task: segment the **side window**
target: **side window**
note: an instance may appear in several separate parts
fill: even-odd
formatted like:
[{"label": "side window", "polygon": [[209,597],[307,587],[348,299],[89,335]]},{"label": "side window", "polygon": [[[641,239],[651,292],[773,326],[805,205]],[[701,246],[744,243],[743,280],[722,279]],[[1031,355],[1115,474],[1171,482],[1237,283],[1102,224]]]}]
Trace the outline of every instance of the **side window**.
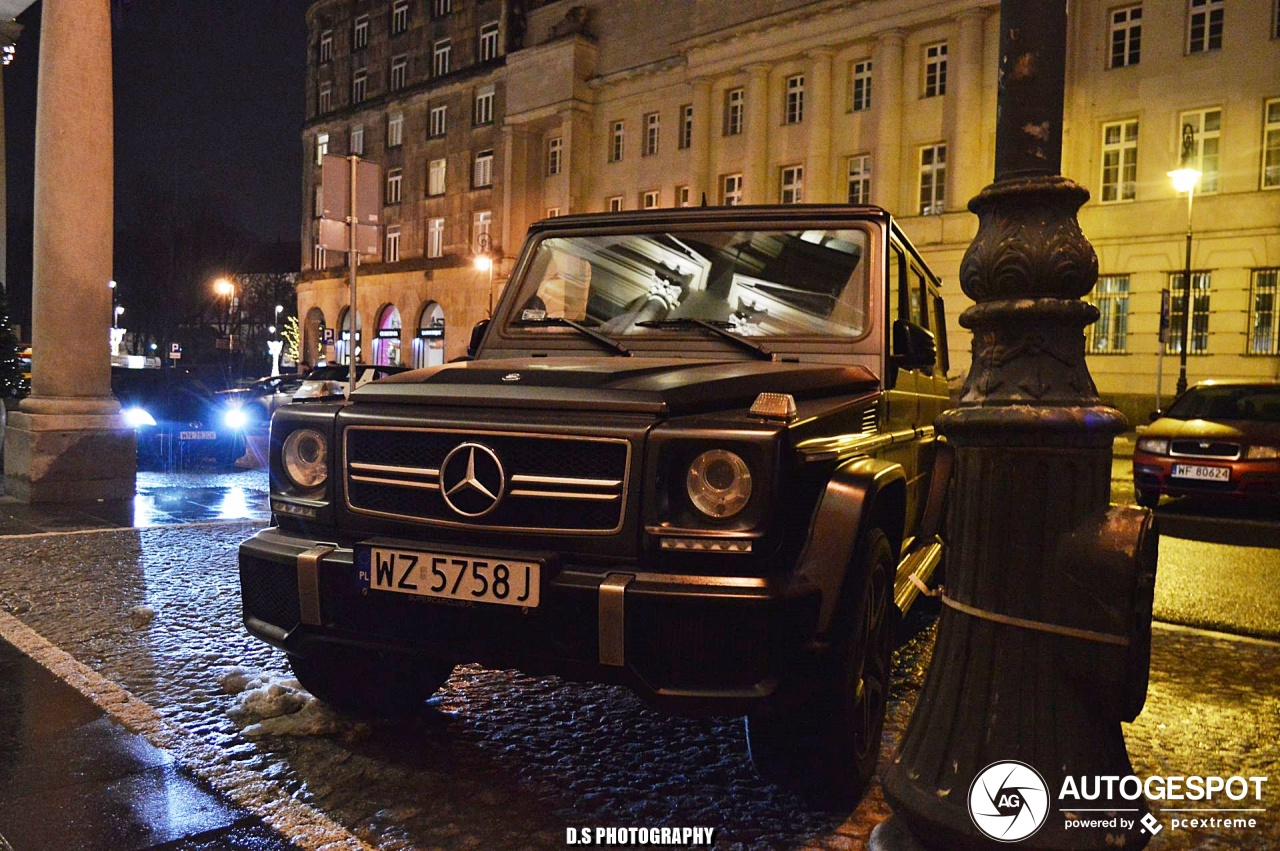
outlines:
[{"label": "side window", "polygon": [[895,241],[890,244],[887,296],[892,300],[891,316],[892,320],[909,318],[909,311],[906,288],[907,272],[907,263],[904,251]]},{"label": "side window", "polygon": [[910,270],[909,282],[910,286],[908,297],[908,317],[911,322],[926,328],[928,327],[927,317],[924,304],[925,280],[923,273],[913,265]]},{"label": "side window", "polygon": [[938,358],[938,367],[944,377],[949,371],[949,358],[947,340],[946,320],[943,297],[931,286],[928,291],[931,306],[930,317],[932,321],[930,328],[935,335]]}]

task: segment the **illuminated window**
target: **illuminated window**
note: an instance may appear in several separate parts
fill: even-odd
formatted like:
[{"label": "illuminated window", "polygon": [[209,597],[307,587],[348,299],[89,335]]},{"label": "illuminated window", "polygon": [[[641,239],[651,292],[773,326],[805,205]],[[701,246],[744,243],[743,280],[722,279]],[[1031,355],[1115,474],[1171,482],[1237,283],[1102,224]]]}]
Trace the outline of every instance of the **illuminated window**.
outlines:
[{"label": "illuminated window", "polygon": [[387,227],[385,235],[384,258],[384,262],[391,263],[400,261],[400,227],[396,225]]},{"label": "illuminated window", "polygon": [[495,90],[493,85],[489,85],[478,90],[475,97],[474,108],[474,125],[483,125],[492,124],[494,120],[494,96]]},{"label": "illuminated window", "polygon": [[794,204],[803,202],[803,180],[804,168],[800,165],[782,167],[780,178],[780,192],[779,201],[783,204]]},{"label": "illuminated window", "polygon": [[473,183],[474,188],[480,188],[492,186],[493,182],[493,150],[483,150],[477,153],[474,164]]},{"label": "illuminated window", "polygon": [[427,239],[427,256],[430,258],[438,258],[443,256],[444,234],[444,218],[432,218],[428,220]]},{"label": "illuminated window", "polygon": [[645,130],[644,143],[642,151],[642,155],[647,156],[656,155],[659,150],[660,126],[660,115],[656,112],[645,114]]},{"label": "illuminated window", "polygon": [[851,67],[850,98],[850,111],[862,111],[870,109],[871,105],[872,81],[872,60],[867,60],[853,63]]},{"label": "illuminated window", "polygon": [[805,79],[803,75],[796,75],[787,78],[786,85],[784,108],[784,123],[791,124],[803,122]]},{"label": "illuminated window", "polygon": [[1127,351],[1127,336],[1129,281],[1129,275],[1105,275],[1100,277],[1090,299],[1099,311],[1099,320],[1089,327],[1089,351],[1095,353],[1122,353]]},{"label": "illuminated window", "polygon": [[547,163],[546,172],[548,176],[558,175],[561,171],[562,163],[562,150],[563,144],[562,137],[552,137],[547,140]]},{"label": "illuminated window", "polygon": [[947,44],[943,42],[927,46],[924,51],[924,77],[923,94],[925,98],[944,95],[946,91],[947,75]]},{"label": "illuminated window", "polygon": [[486,62],[497,58],[499,43],[499,25],[497,21],[482,24],[479,33],[479,49],[478,53],[480,62]]},{"label": "illuminated window", "polygon": [[612,122],[608,162],[617,162],[622,160],[625,150],[624,146],[625,138],[625,122],[620,120]]},{"label": "illuminated window", "polygon": [[[1193,271],[1192,276],[1193,291],[1191,347],[1187,350],[1189,354],[1203,354],[1207,352],[1210,296],[1210,272]],[[1165,350],[1166,354],[1181,354],[1184,335],[1185,321],[1184,303],[1185,299],[1185,272],[1178,272],[1169,274],[1169,287],[1172,294],[1171,307],[1171,324],[1168,344]]]},{"label": "illuminated window", "polygon": [[391,14],[390,31],[393,36],[407,31],[409,23],[409,0],[396,0],[393,4]]},{"label": "illuminated window", "polygon": [[438,77],[448,74],[450,70],[451,40],[446,38],[435,41],[433,45],[433,61],[432,66],[433,72],[433,76]]},{"label": "illuminated window", "polygon": [[367,73],[365,69],[361,68],[353,74],[351,90],[351,100],[354,105],[363,102],[367,96]]},{"label": "illuminated window", "polygon": [[428,184],[427,195],[432,196],[444,195],[446,189],[446,159],[441,158],[431,160],[428,169]]},{"label": "illuminated window", "polygon": [[1134,200],[1136,196],[1136,174],[1138,127],[1137,119],[1103,124],[1101,192],[1100,203],[1108,203]]},{"label": "illuminated window", "polygon": [[848,158],[847,167],[847,203],[852,204],[870,204],[871,175],[871,158],[869,154],[859,154]]},{"label": "illuminated window", "polygon": [[316,136],[315,155],[315,159],[316,165],[322,165],[324,156],[328,154],[329,140],[329,133],[321,133]]},{"label": "illuminated window", "polygon": [[1221,49],[1224,20],[1224,0],[1189,0],[1188,13],[1188,40],[1187,47],[1188,53],[1198,53]]},{"label": "illuminated window", "polygon": [[475,253],[485,250],[492,250],[492,244],[490,238],[490,232],[492,220],[492,211],[479,211],[473,215],[473,249]]},{"label": "illuminated window", "polygon": [[364,49],[368,45],[369,27],[369,18],[367,14],[356,17],[353,23],[352,36],[352,51]]},{"label": "illuminated window", "polygon": [[408,58],[404,55],[393,57],[390,68],[389,87],[392,91],[401,89],[405,87],[407,80],[407,66]]},{"label": "illuminated window", "polygon": [[727,136],[742,134],[743,129],[743,122],[745,102],[745,90],[740,87],[726,90],[725,97],[724,128],[723,134]]},{"label": "illuminated window", "polygon": [[1140,59],[1142,6],[1136,5],[1112,10],[1110,14],[1110,34],[1111,38],[1109,68],[1116,68],[1137,65]]},{"label": "illuminated window", "polygon": [[402,169],[397,168],[387,170],[386,183],[386,204],[400,204],[402,197]]},{"label": "illuminated window", "polygon": [[1180,114],[1181,139],[1179,150],[1190,150],[1190,160],[1181,165],[1198,169],[1202,174],[1196,189],[1196,194],[1215,193],[1219,190],[1220,159],[1221,109],[1206,109]]},{"label": "illuminated window", "polygon": [[742,203],[742,197],[743,177],[741,173],[722,175],[721,182],[721,204],[727,206],[738,205]]},{"label": "illuminated window", "polygon": [[1280,188],[1280,99],[1274,99],[1266,102],[1264,106],[1264,119],[1262,169],[1261,185],[1265,189]]},{"label": "illuminated window", "polygon": [[1280,269],[1255,269],[1252,274],[1248,347],[1248,353],[1270,355],[1280,354]]},{"label": "illuminated window", "polygon": [[932,145],[920,148],[919,188],[919,215],[939,215],[944,212],[946,183],[946,143]]}]

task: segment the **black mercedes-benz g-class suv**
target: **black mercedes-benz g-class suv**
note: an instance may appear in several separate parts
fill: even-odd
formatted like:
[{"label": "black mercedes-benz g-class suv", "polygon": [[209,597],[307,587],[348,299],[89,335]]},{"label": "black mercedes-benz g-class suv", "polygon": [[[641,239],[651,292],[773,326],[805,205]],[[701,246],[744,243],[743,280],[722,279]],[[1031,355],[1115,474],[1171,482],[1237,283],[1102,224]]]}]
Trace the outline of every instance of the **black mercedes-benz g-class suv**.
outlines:
[{"label": "black mercedes-benz g-class suv", "polygon": [[930,425],[947,402],[943,303],[934,277],[888,213],[872,206],[702,208],[559,217],[534,224],[492,319],[476,329],[469,360],[395,375],[357,389],[348,401],[303,402],[281,408],[272,421],[270,449],[273,525],[241,545],[239,565],[248,631],[284,650],[302,685],[341,709],[383,712],[411,710],[443,684],[456,664],[468,662],[624,684],[661,709],[679,714],[745,714],[750,754],[759,772],[827,806],[852,806],[870,781],[880,749],[895,622],[942,557],[938,530],[949,465]]}]

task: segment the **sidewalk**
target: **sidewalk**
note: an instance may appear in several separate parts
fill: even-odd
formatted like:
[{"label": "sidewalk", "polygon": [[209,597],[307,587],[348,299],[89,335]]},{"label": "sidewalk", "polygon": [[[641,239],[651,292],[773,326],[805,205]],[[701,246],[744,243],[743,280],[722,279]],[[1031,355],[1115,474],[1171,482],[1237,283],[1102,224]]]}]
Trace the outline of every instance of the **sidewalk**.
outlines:
[{"label": "sidewalk", "polygon": [[[253,849],[260,851],[284,851],[293,847],[258,817],[228,801],[165,752],[111,718],[82,693],[6,641],[0,640],[0,851],[48,851],[55,848],[82,851],[142,851],[148,849]],[[235,519],[269,520],[265,474],[258,472],[219,476],[139,473],[136,498],[122,503],[97,502],[66,505],[29,505],[0,496],[0,549],[17,536],[67,536],[109,529],[179,525]]]}]

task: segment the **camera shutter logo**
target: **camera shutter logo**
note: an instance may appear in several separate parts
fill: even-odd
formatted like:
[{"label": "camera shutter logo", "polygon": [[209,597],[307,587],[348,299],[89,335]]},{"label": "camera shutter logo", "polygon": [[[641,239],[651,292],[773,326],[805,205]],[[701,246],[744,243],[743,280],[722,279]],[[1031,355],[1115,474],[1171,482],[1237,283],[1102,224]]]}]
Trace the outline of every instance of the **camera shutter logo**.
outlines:
[{"label": "camera shutter logo", "polygon": [[1017,842],[1031,836],[1038,831],[1047,819],[1050,801],[1049,789],[1042,776],[1032,766],[1016,761],[1001,761],[989,765],[976,776],[969,790],[968,807],[973,824],[987,837],[1002,842]]}]

